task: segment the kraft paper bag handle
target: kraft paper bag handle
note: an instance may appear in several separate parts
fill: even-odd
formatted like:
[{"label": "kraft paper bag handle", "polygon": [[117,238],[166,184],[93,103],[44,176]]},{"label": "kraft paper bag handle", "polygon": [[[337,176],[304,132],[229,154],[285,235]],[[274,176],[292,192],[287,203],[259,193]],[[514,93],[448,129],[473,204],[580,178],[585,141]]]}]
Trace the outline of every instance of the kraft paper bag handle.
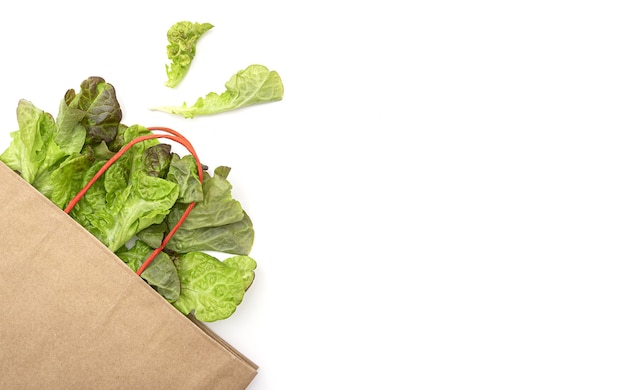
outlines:
[{"label": "kraft paper bag handle", "polygon": [[[153,131],[163,131],[167,134],[150,134],[138,137],[132,140],[119,150],[114,156],[110,158],[85,186],[77,194],[68,204],[64,211],[68,214],[85,194],[88,190],[108,168],[133,146],[138,143],[149,139],[164,138],[172,140],[181,144],[189,151],[196,161],[200,183],[202,184],[203,174],[203,170],[198,157],[191,143],[183,136],[179,133],[169,128],[163,127],[149,127],[148,130]],[[163,240],[160,246],[151,253],[136,272],[137,276],[141,274],[164,248],[173,235],[179,228],[195,206],[196,202],[191,202],[177,223]]]}]

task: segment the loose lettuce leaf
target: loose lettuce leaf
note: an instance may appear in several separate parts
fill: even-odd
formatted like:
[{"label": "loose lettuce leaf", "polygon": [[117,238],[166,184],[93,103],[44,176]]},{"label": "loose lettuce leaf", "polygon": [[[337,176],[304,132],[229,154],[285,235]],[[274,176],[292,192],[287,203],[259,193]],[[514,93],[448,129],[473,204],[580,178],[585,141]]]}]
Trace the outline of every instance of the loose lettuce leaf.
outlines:
[{"label": "loose lettuce leaf", "polygon": [[165,85],[172,88],[178,85],[183,79],[188,72],[192,61],[196,53],[196,46],[198,41],[202,35],[214,26],[209,23],[194,23],[187,21],[180,21],[171,26],[167,33],[167,38],[169,43],[167,47],[167,54],[170,64],[165,66],[168,79]]},{"label": "loose lettuce leaf", "polygon": [[279,74],[275,71],[270,71],[266,66],[254,64],[245,69],[238,72],[225,84],[226,91],[221,94],[211,92],[204,97],[198,98],[194,105],[188,106],[185,101],[181,106],[166,106],[154,107],[153,110],[161,111],[182,116],[186,118],[192,118],[198,115],[211,115],[244,107],[256,104],[271,102],[281,100],[284,93],[284,88]]},{"label": "loose lettuce leaf", "polygon": [[199,321],[211,322],[227,318],[235,312],[237,306],[242,302],[245,291],[245,284],[243,278],[238,270],[223,263],[214,257],[202,252],[191,252],[180,256],[174,260],[181,283],[181,291],[179,299],[172,304],[184,314],[192,313]]},{"label": "loose lettuce leaf", "polygon": [[[165,253],[161,251],[154,259],[146,269],[141,273],[141,277],[167,300],[172,302],[178,299],[180,295],[180,282],[176,268],[171,258]],[[115,254],[126,263],[132,270],[136,272],[153,250],[149,245],[137,239],[131,248],[127,248],[123,247]]]}]

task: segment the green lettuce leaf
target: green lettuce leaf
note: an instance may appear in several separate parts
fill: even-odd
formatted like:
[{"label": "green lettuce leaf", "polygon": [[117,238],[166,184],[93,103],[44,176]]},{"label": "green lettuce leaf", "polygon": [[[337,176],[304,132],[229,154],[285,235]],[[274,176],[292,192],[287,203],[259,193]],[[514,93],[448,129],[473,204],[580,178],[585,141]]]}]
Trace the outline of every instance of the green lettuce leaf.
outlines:
[{"label": "green lettuce leaf", "polygon": [[142,241],[149,245],[150,247],[155,248],[160,247],[165,236],[169,231],[169,229],[166,223],[163,222],[159,224],[153,224],[142,230],[137,233],[137,237]]},{"label": "green lettuce leaf", "polygon": [[75,98],[75,94],[74,90],[68,90],[65,95],[60,104],[58,113],[56,119],[57,130],[54,139],[61,149],[70,154],[79,153],[83,148],[86,138],[86,129],[82,122],[87,114],[87,112],[75,106],[70,107],[71,101]]},{"label": "green lettuce leaf", "polygon": [[229,267],[237,269],[240,273],[244,282],[244,288],[247,290],[250,286],[254,280],[255,276],[254,272],[257,266],[257,262],[248,256],[234,256],[224,260],[223,263]]},{"label": "green lettuce leaf", "polygon": [[90,148],[85,148],[84,152],[65,159],[55,170],[51,171],[49,175],[43,176],[39,176],[35,184],[39,191],[47,197],[60,208],[65,208],[69,202],[82,188],[86,172],[95,162],[95,158]]},{"label": "green lettuce leaf", "polygon": [[17,172],[28,182],[39,189],[38,180],[45,180],[56,167],[67,157],[68,153],[60,148],[55,141],[56,127],[53,116],[36,107],[32,102],[22,99],[19,103],[16,111],[19,130],[11,133],[12,140],[10,145],[0,156],[0,160]]},{"label": "green lettuce leaf", "polygon": [[165,247],[177,252],[183,253],[195,251],[211,251],[242,255],[249,255],[254,241],[254,231],[251,219],[244,213],[243,219],[237,222],[221,226],[193,229],[180,229],[175,233]]},{"label": "green lettuce leaf", "polygon": [[167,54],[170,64],[165,66],[168,79],[165,85],[172,88],[176,86],[183,80],[189,69],[196,53],[196,46],[198,41],[202,35],[214,26],[209,23],[194,23],[187,21],[180,21],[171,26],[167,33],[167,38],[169,43],[167,47]]},{"label": "green lettuce leaf", "polygon": [[[180,280],[178,276],[177,270],[170,256],[161,251],[154,259],[146,269],[142,272],[140,276],[167,300],[171,302],[177,300],[180,296]],[[132,270],[136,272],[153,250],[149,245],[137,239],[132,247],[128,248],[124,247],[117,251],[116,255],[128,265]]]},{"label": "green lettuce leaf", "polygon": [[[140,231],[151,225],[163,222],[178,198],[179,188],[177,184],[149,173],[155,168],[152,164],[153,160],[144,156],[152,147],[159,144],[158,140],[152,139],[134,145],[114,163],[87,193],[86,197],[80,200],[70,215],[80,221],[83,226],[113,251],[117,250]],[[134,130],[128,129],[126,133],[131,134]]]},{"label": "green lettuce leaf", "polygon": [[161,111],[182,116],[186,118],[192,118],[199,115],[211,115],[236,109],[256,104],[271,102],[283,99],[284,89],[280,75],[275,71],[271,71],[264,65],[251,65],[247,68],[238,72],[225,84],[226,90],[221,94],[211,92],[204,97],[198,98],[194,105],[188,106],[185,101],[181,106],[166,106],[154,107],[153,110]]},{"label": "green lettuce leaf", "polygon": [[180,190],[178,202],[186,204],[193,202],[200,202],[203,198],[203,190],[199,178],[195,158],[191,155],[186,155],[181,158],[175,152],[172,157],[167,175],[167,179],[178,184],[180,188]]},{"label": "green lettuce leaf", "polygon": [[238,270],[223,263],[214,257],[202,252],[192,252],[175,257],[175,263],[181,283],[181,291],[179,299],[172,304],[184,314],[192,313],[199,321],[211,322],[227,318],[232,315],[243,299],[245,291],[245,284],[243,278]]},{"label": "green lettuce leaf", "polygon": [[[232,185],[227,181],[226,177],[217,173],[222,172],[228,172],[228,170],[218,166],[215,171],[215,175],[211,176],[206,172],[203,173],[202,194],[202,199],[195,206],[181,227],[188,230],[209,227],[222,226],[239,221],[243,218],[244,212],[239,201],[232,198]],[[177,203],[166,220],[171,228],[179,221],[187,206],[187,204]]]}]

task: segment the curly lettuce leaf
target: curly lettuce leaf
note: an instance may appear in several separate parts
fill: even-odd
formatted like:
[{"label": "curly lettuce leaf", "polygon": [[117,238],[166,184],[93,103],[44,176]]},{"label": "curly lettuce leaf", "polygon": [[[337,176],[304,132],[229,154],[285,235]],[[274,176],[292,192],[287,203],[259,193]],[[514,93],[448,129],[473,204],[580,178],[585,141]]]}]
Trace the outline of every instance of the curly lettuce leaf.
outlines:
[{"label": "curly lettuce leaf", "polygon": [[86,143],[91,144],[97,144],[103,141],[108,143],[115,139],[122,119],[122,114],[121,107],[117,99],[114,87],[102,78],[93,76],[86,79],[82,82],[78,93],[71,89],[67,91],[64,99],[66,104],[70,109],[83,111],[85,114],[79,124],[84,127],[86,134]]},{"label": "curly lettuce leaf", "polygon": [[186,315],[192,313],[199,321],[212,322],[230,317],[242,301],[245,293],[245,283],[239,270],[223,263],[211,255],[201,252],[191,252],[180,256],[175,259],[175,263],[181,283],[181,291],[179,299],[172,303],[181,312]]},{"label": "curly lettuce leaf", "polygon": [[51,171],[49,175],[40,176],[35,183],[36,188],[56,205],[60,208],[65,208],[69,202],[82,188],[86,173],[95,161],[93,151],[89,148],[85,148],[84,152],[65,159],[55,170]]},{"label": "curly lettuce leaf", "polygon": [[52,116],[36,107],[32,102],[23,99],[18,102],[17,113],[18,130],[11,133],[12,140],[9,146],[0,156],[0,160],[12,169],[18,172],[28,182],[33,184],[40,175],[46,174],[68,155],[54,141],[56,127]]},{"label": "curly lettuce leaf", "polygon": [[[182,228],[190,230],[200,228],[220,226],[225,225],[239,221],[243,218],[244,212],[240,202],[232,198],[232,185],[227,181],[226,177],[217,173],[225,170],[219,167],[214,171],[215,173],[212,177],[205,171],[203,175],[203,182],[201,187],[202,193],[202,198],[195,206],[183,223]],[[169,225],[172,226],[178,222],[185,210],[187,205],[178,202],[172,210],[167,220]]]},{"label": "curly lettuce leaf", "polygon": [[74,90],[68,90],[65,95],[60,104],[58,113],[56,119],[57,131],[54,137],[55,142],[64,150],[69,154],[79,153],[82,149],[85,143],[87,132],[85,126],[81,123],[87,114],[87,112],[75,106],[69,106],[75,96]]},{"label": "curly lettuce leaf", "polygon": [[[140,231],[151,225],[162,223],[178,198],[179,188],[177,184],[149,173],[155,168],[152,164],[153,160],[145,157],[145,153],[149,153],[152,147],[160,143],[156,140],[148,140],[137,144],[132,147],[114,163],[87,193],[71,212],[72,217],[80,221],[83,226],[113,251],[117,250]],[[136,131],[128,129],[126,133],[131,134]]]},{"label": "curly lettuce leaf", "polygon": [[257,266],[257,264],[255,260],[248,256],[234,256],[224,260],[223,263],[229,267],[237,269],[240,273],[244,282],[244,287],[246,291],[250,286],[254,280],[255,276],[254,272]]},{"label": "curly lettuce leaf", "polygon": [[281,78],[276,71],[270,71],[266,66],[254,64],[245,69],[238,72],[225,84],[226,90],[220,94],[212,92],[198,99],[193,105],[189,106],[185,102],[180,106],[163,106],[151,108],[154,110],[161,111],[190,118],[200,115],[211,115],[257,104],[278,101],[283,98],[284,90]]},{"label": "curly lettuce leaf", "polygon": [[167,33],[167,38],[169,43],[167,47],[167,55],[170,62],[166,67],[166,71],[168,80],[165,85],[172,88],[177,86],[184,78],[188,71],[195,56],[197,43],[201,36],[214,26],[209,23],[194,23],[187,21],[180,21],[171,26]]},{"label": "curly lettuce leaf", "polygon": [[158,177],[165,178],[172,160],[171,145],[160,143],[148,148],[143,154],[142,158],[146,171],[149,175]]}]

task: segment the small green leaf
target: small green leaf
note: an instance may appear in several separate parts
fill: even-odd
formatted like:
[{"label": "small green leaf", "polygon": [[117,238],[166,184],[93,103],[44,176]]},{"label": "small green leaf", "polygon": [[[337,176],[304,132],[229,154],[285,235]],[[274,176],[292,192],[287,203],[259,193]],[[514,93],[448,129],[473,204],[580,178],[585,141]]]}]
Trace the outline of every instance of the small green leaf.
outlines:
[{"label": "small green leaf", "polygon": [[196,46],[198,41],[202,35],[214,26],[209,23],[194,23],[187,21],[180,21],[171,26],[167,33],[169,43],[167,47],[167,54],[170,64],[165,66],[168,79],[165,85],[172,88],[176,86],[183,80],[189,69],[196,53]]},{"label": "small green leaf", "polygon": [[244,282],[244,288],[247,290],[250,286],[255,278],[255,274],[254,272],[257,266],[257,262],[248,256],[234,256],[224,260],[223,263],[228,266],[237,269],[240,273]]},{"label": "small green leaf", "polygon": [[245,292],[245,285],[240,272],[236,269],[226,265],[215,258],[203,252],[192,252],[180,256],[175,262],[181,282],[181,293],[179,299],[172,303],[178,310],[185,314],[193,313],[198,320],[206,322],[212,322],[230,317],[235,311],[237,306],[241,303]]}]

